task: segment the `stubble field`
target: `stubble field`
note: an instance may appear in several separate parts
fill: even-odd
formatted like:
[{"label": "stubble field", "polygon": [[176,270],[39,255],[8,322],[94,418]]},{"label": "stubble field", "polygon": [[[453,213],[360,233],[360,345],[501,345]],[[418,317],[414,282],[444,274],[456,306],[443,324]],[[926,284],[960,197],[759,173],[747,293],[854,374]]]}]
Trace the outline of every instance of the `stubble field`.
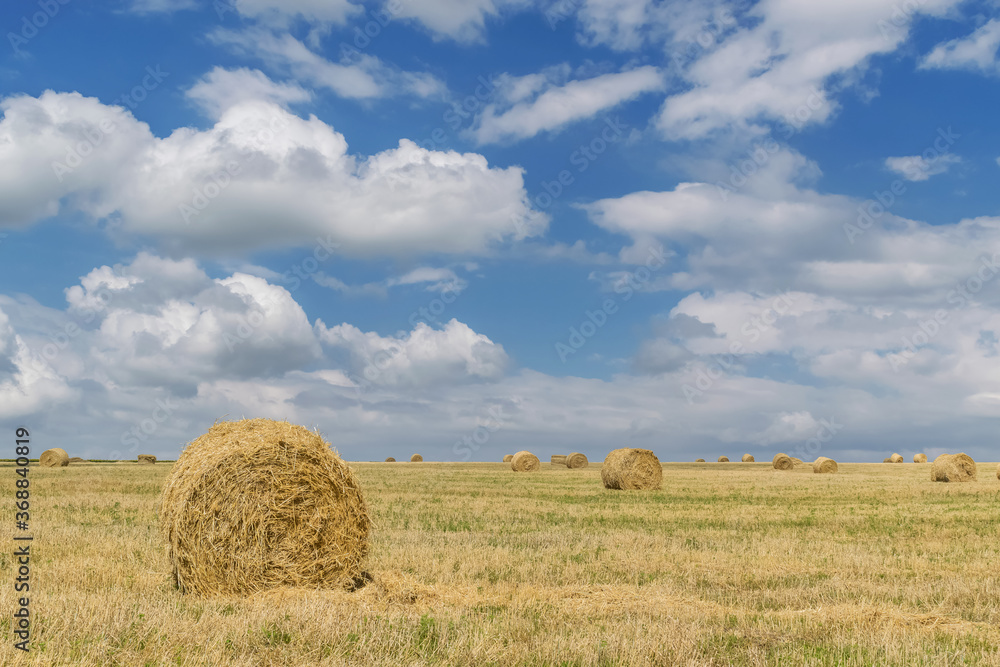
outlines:
[{"label": "stubble field", "polygon": [[[159,495],[170,465],[82,464],[59,469],[32,468],[32,653],[14,651],[9,610],[14,609],[12,545],[0,555],[3,605],[1,663],[55,665],[621,665],[1000,665],[1000,489],[995,464],[981,464],[976,484],[930,483],[928,464],[842,464],[836,475],[773,471],[770,464],[665,464],[661,491],[620,493],[602,488],[599,462],[581,471],[547,465],[536,474],[514,474],[506,464],[355,463],[375,523],[370,560],[371,583],[356,592],[280,590],[245,598],[197,599],[174,591],[156,518]],[[0,465],[0,488],[13,520],[14,469]]]}]

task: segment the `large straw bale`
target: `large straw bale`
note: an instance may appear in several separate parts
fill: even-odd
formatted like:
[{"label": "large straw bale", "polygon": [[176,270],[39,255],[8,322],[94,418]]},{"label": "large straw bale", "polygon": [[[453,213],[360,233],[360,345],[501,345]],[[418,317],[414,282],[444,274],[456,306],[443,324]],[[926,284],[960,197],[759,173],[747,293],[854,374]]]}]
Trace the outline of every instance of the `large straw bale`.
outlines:
[{"label": "large straw bale", "polygon": [[137,464],[156,464],[156,459],[155,455],[146,455],[138,455],[137,460]]},{"label": "large straw bale", "polygon": [[564,467],[566,464],[567,455],[551,455],[550,460],[550,464]]},{"label": "large straw bale", "polygon": [[898,453],[893,453],[890,457],[890,462],[893,463],[902,463],[904,462],[904,458]]},{"label": "large straw bale", "polygon": [[918,453],[914,455],[913,460],[914,463],[927,463],[927,458],[926,454],[922,453]]},{"label": "large straw bale", "polygon": [[583,454],[575,451],[567,456],[565,464],[567,468],[576,469],[585,468],[589,466],[589,459]]},{"label": "large straw bale", "polygon": [[201,595],[224,594],[247,595],[277,587],[326,588],[355,587],[363,578],[363,567],[369,548],[370,517],[356,475],[319,434],[297,425],[264,419],[220,422],[187,446],[168,476],[160,504],[160,525],[168,544],[168,555],[176,585],[183,592]]},{"label": "large straw bale", "polygon": [[508,454],[503,457],[503,462],[508,463],[506,462],[510,462],[514,458],[512,454]]},{"label": "large straw bale", "polygon": [[646,490],[659,488],[662,480],[662,467],[658,459],[651,450],[634,448],[620,448],[609,453],[602,466],[602,480],[606,488],[620,490]]},{"label": "large straw bale", "polygon": [[537,456],[528,451],[523,450],[514,454],[511,460],[511,467],[514,472],[534,472],[540,470],[540,462]]},{"label": "large straw bale", "polygon": [[792,458],[782,452],[775,455],[772,461],[773,469],[784,471],[792,470],[795,465]]},{"label": "large straw bale", "polygon": [[754,456],[748,453],[743,455],[741,461],[744,462],[755,462],[755,460]]},{"label": "large straw bale", "polygon": [[66,451],[61,448],[54,448],[43,451],[40,457],[39,464],[44,467],[64,467],[69,465],[69,457]]},{"label": "large straw bale", "polygon": [[813,473],[836,473],[838,470],[838,466],[835,460],[823,456],[817,458],[813,464]]},{"label": "large straw bale", "polygon": [[932,481],[943,482],[973,482],[977,480],[977,468],[973,459],[964,453],[957,454],[943,454],[937,457],[932,464],[931,475]]},{"label": "large straw bale", "polygon": [[422,455],[414,453],[411,457],[410,461],[413,462],[421,462],[424,460],[423,459]]}]

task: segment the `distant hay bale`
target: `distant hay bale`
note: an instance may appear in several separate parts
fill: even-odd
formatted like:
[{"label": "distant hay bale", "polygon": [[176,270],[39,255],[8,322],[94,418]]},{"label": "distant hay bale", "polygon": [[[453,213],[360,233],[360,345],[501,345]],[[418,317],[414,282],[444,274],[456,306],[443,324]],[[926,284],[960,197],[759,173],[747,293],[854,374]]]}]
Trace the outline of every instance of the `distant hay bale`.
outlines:
[{"label": "distant hay bale", "polygon": [[699,463],[703,463],[707,461],[706,460],[702,458],[699,458],[698,460],[697,458],[695,462]]},{"label": "distant hay bale", "polygon": [[772,464],[774,469],[783,471],[792,470],[795,465],[792,458],[783,453],[777,453],[773,459]]},{"label": "distant hay bale", "polygon": [[78,457],[73,457],[69,459],[69,463],[81,463],[86,461],[82,457]]},{"label": "distant hay bale", "polygon": [[720,456],[717,461],[721,463],[725,462],[729,462],[729,461],[728,457],[724,456]]},{"label": "distant hay bale", "polygon": [[748,453],[743,455],[741,461],[744,462],[755,462],[755,460],[754,456]]},{"label": "distant hay bale", "polygon": [[589,459],[583,454],[575,451],[567,456],[565,464],[567,468],[576,469],[585,468],[589,466]]},{"label": "distant hay bale", "polygon": [[567,455],[551,455],[550,460],[551,465],[565,466],[566,464]]},{"label": "distant hay bale", "polygon": [[503,457],[503,462],[508,463],[506,462],[510,462],[514,458],[512,454],[508,454]]},{"label": "distant hay bale", "polygon": [[885,458],[883,461],[883,463],[890,463],[894,462],[890,459],[892,458]]},{"label": "distant hay bale", "polygon": [[385,460],[385,462],[396,462],[396,459],[393,457],[387,457]]},{"label": "distant hay bale", "polygon": [[44,467],[64,467],[69,465],[69,457],[66,451],[60,448],[54,448],[43,451],[39,459],[39,464]]},{"label": "distant hay bale", "polygon": [[801,459],[795,457],[791,457],[791,459],[794,465],[804,465],[804,461]]},{"label": "distant hay bale", "polygon": [[1000,478],[1000,464],[998,464],[997,472],[996,475],[999,480]]},{"label": "distant hay bale", "polygon": [[511,469],[515,472],[534,472],[540,470],[540,461],[537,456],[527,451],[519,451],[511,458]]},{"label": "distant hay bale", "polygon": [[897,453],[893,453],[890,458],[890,462],[893,463],[903,463],[904,459],[901,455]]},{"label": "distant hay bale", "polygon": [[835,460],[823,456],[817,458],[813,464],[813,473],[836,473],[838,470],[838,466]]},{"label": "distant hay bale", "polygon": [[137,464],[156,464],[156,459],[155,455],[138,455],[137,460]]},{"label": "distant hay bale", "polygon": [[913,460],[914,463],[927,463],[927,458],[926,454],[922,453],[918,453],[914,455]]},{"label": "distant hay bale", "polygon": [[413,454],[411,457],[410,461],[413,462],[421,462],[424,460],[423,459],[422,455],[418,454]]},{"label": "distant hay bale", "polygon": [[161,530],[168,543],[168,554],[175,582],[182,592],[200,595],[245,595],[281,587],[319,589],[357,586],[369,548],[370,518],[356,475],[319,434],[297,425],[265,419],[250,419],[231,422],[219,422],[185,448],[167,478],[159,508]]},{"label": "distant hay bale", "polygon": [[609,489],[624,490],[647,490],[660,488],[662,479],[662,467],[658,459],[651,450],[634,448],[620,448],[610,452],[604,461],[601,472],[604,486]]},{"label": "distant hay bale", "polygon": [[958,454],[943,454],[937,457],[932,464],[931,477],[932,481],[941,482],[968,482],[977,480],[977,469],[974,460],[963,452]]}]

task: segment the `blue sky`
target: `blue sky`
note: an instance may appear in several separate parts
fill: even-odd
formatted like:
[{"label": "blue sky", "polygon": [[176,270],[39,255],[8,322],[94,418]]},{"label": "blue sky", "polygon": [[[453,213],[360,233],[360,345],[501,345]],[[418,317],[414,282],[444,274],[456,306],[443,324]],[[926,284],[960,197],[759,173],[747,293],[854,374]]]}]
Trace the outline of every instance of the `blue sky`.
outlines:
[{"label": "blue sky", "polygon": [[349,459],[376,459],[420,449],[429,460],[491,460],[525,447],[543,455],[577,449],[596,459],[624,444],[652,448],[665,461],[782,452],[876,461],[892,453],[962,451],[991,461],[1000,402],[997,367],[1000,318],[992,258],[1000,249],[995,195],[1000,22],[991,2],[654,2],[642,0],[306,2],[145,0],[6,3],[0,11],[0,257],[0,420],[33,426],[43,442],[88,457],[173,456],[223,415],[282,418],[319,428]]}]

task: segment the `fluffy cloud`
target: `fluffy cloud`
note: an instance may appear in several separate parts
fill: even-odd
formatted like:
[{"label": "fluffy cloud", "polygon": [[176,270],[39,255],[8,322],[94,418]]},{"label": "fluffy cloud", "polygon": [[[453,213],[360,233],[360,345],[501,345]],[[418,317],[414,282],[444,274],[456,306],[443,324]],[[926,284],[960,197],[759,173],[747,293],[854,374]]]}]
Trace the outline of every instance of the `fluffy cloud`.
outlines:
[{"label": "fluffy cloud", "polygon": [[317,88],[325,88],[342,97],[353,99],[366,99],[406,95],[420,97],[443,96],[447,90],[444,84],[430,74],[403,71],[384,62],[375,56],[359,52],[341,54],[341,62],[332,62],[312,50],[304,43],[286,32],[277,32],[261,27],[253,27],[240,31],[220,29],[210,34],[212,41],[241,53],[262,59],[270,68],[286,71],[297,80],[307,82]]},{"label": "fluffy cloud", "polygon": [[362,255],[482,252],[492,243],[542,234],[548,217],[529,208],[521,168],[491,168],[483,156],[471,153],[428,151],[403,138],[397,147],[363,159],[348,154],[346,139],[316,117],[302,119],[269,102],[241,102],[225,110],[214,126],[203,131],[183,127],[162,140],[120,107],[107,106],[92,98],[47,91],[37,98],[21,96],[0,101],[0,196],[6,204],[0,212],[0,225],[24,225],[65,212],[79,211],[107,223],[111,233],[154,236],[175,250],[236,252],[265,246],[340,243],[339,251]]},{"label": "fluffy cloud", "polygon": [[394,18],[410,20],[421,25],[431,33],[435,40],[451,39],[460,42],[477,42],[482,40],[486,21],[498,18],[502,12],[522,9],[531,5],[527,0],[388,0],[384,6],[384,11]]},{"label": "fluffy cloud", "polygon": [[1000,252],[1000,224],[993,217],[963,220],[951,225],[927,225],[892,214],[893,201],[906,196],[905,189],[894,195],[885,182],[884,204],[873,200],[861,201],[839,195],[822,194],[794,182],[814,169],[790,153],[779,152],[738,190],[709,183],[682,183],[670,191],[632,193],[620,198],[599,200],[584,207],[594,222],[608,231],[625,234],[639,242],[652,237],[683,254],[671,261],[669,278],[660,286],[664,289],[750,290],[766,294],[800,291],[874,303],[940,303],[953,286],[976,270],[980,256]]},{"label": "fluffy cloud", "polygon": [[478,334],[462,323],[452,319],[439,331],[420,321],[414,329],[403,337],[383,337],[373,332],[363,332],[348,323],[328,328],[321,321],[317,325],[318,336],[326,344],[344,349],[349,353],[351,375],[363,384],[416,386],[471,381],[496,380],[501,377],[508,363],[508,358],[502,347],[482,334]]},{"label": "fluffy cloud", "polygon": [[913,156],[893,157],[886,158],[885,163],[886,167],[909,181],[926,181],[932,176],[944,173],[953,165],[961,162],[961,158],[956,155],[946,153],[930,159],[917,155]]},{"label": "fluffy cloud", "polygon": [[218,119],[225,110],[242,102],[256,100],[268,101],[285,107],[291,104],[306,102],[312,98],[311,93],[295,83],[275,83],[260,71],[243,68],[228,70],[220,67],[216,67],[185,92],[186,96],[194,102],[211,118]]},{"label": "fluffy cloud", "polygon": [[[793,127],[824,122],[835,109],[833,78],[851,74],[864,67],[872,56],[892,52],[907,38],[907,27],[914,14],[900,18],[897,0],[835,2],[826,0],[804,4],[792,0],[765,0],[751,7],[740,21],[740,28],[725,36],[720,45],[698,56],[683,74],[693,87],[688,91],[668,97],[655,123],[663,135],[672,139],[692,139],[704,137],[728,128],[751,128],[759,120],[785,120]],[[958,0],[929,0],[920,4],[919,13],[937,14],[956,4]]]},{"label": "fluffy cloud", "polygon": [[655,67],[646,66],[622,72],[606,74],[586,79],[558,82],[565,73],[565,67],[523,77],[501,77],[499,83],[505,104],[489,103],[478,118],[472,134],[480,144],[533,137],[540,132],[557,130],[572,122],[588,118],[647,92],[663,89],[662,76]]},{"label": "fluffy cloud", "polygon": [[1000,20],[991,19],[970,35],[939,44],[921,61],[920,68],[925,69],[963,69],[992,74],[1000,73],[1000,62],[997,57],[997,51],[1000,46]]}]

